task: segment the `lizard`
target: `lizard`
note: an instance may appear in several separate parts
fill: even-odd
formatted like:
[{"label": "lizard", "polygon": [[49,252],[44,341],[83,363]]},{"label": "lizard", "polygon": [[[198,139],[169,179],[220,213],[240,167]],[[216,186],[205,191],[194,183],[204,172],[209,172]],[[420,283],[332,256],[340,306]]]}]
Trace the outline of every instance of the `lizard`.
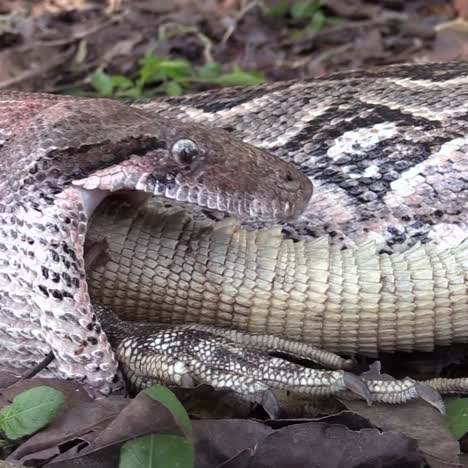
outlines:
[{"label": "lizard", "polygon": [[[189,386],[204,382],[218,388],[231,388],[245,399],[255,400],[270,389],[285,390],[315,398],[349,394],[348,389],[370,401],[398,404],[420,396],[440,409],[443,405],[436,391],[444,393],[468,392],[468,379],[435,379],[419,382],[409,378],[398,381],[386,380],[376,375],[364,378],[367,390],[349,373],[354,363],[335,354],[377,356],[381,352],[433,351],[437,346],[467,342],[467,311],[468,242],[439,253],[429,245],[418,244],[404,252],[377,254],[375,242],[369,241],[355,248],[344,249],[331,245],[329,238],[295,242],[282,236],[280,226],[262,230],[245,230],[233,217],[217,222],[194,219],[180,208],[149,202],[137,210],[118,199],[102,203],[91,220],[88,235],[93,259],[100,252],[103,241],[107,244],[104,259],[90,261],[87,269],[90,292],[94,300],[116,313],[120,319],[108,312],[102,315],[102,324],[133,389],[138,390],[156,383]],[[314,361],[333,371],[311,369],[296,364],[294,360]]]},{"label": "lizard", "polygon": [[[33,366],[52,351],[56,359],[47,367],[54,375],[81,380],[92,395],[106,395],[122,387],[114,354],[91,303],[86,282],[83,249],[88,220],[96,206],[111,192],[122,192],[134,197],[153,195],[232,213],[276,220],[292,219],[303,210],[312,193],[312,184],[300,171],[264,150],[242,142],[226,132],[164,118],[114,100],[83,98],[7,91],[0,94],[0,367],[19,373]],[[239,177],[238,165],[244,169],[243,176]]]}]

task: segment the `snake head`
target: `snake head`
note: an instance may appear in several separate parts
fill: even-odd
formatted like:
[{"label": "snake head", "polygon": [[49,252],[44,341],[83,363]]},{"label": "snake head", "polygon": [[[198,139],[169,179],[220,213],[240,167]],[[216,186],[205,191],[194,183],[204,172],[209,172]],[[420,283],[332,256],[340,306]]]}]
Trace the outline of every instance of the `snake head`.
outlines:
[{"label": "snake head", "polygon": [[187,202],[211,209],[230,213],[242,217],[255,217],[264,220],[287,220],[298,216],[305,208],[312,194],[312,184],[308,178],[291,165],[265,151],[242,142],[222,130],[188,126],[184,125],[179,126],[177,134],[167,140],[167,147],[146,155],[149,165],[153,165],[151,176],[146,179],[146,183],[154,194],[182,202]]},{"label": "snake head", "polygon": [[21,139],[12,142],[10,151],[21,166],[26,161],[27,167],[19,167],[21,174],[29,174],[26,178],[21,177],[18,182],[29,187],[35,186],[42,191],[51,187],[56,192],[69,186],[84,189],[88,215],[92,212],[97,203],[110,192],[123,191],[139,191],[182,202],[187,202],[201,207],[230,213],[242,217],[256,217],[265,220],[289,220],[299,215],[305,208],[312,194],[312,184],[306,176],[292,166],[264,150],[242,142],[223,130],[206,128],[198,124],[188,124],[166,119],[119,102],[105,99],[81,99],[37,94],[37,104],[26,119]]},{"label": "snake head", "polygon": [[312,194],[312,184],[308,178],[294,167],[265,150],[247,144],[223,130],[170,120],[116,101],[104,99],[83,99],[45,95],[30,95],[22,102],[20,93],[12,94],[10,106],[26,106],[25,118],[22,123],[21,138],[12,138],[4,157],[11,153],[19,177],[14,180],[24,187],[35,187],[42,193],[52,190],[56,194],[70,186],[84,189],[86,210],[89,215],[98,202],[110,192],[121,191],[138,191],[243,217],[253,217],[269,221],[291,220],[303,212]]}]

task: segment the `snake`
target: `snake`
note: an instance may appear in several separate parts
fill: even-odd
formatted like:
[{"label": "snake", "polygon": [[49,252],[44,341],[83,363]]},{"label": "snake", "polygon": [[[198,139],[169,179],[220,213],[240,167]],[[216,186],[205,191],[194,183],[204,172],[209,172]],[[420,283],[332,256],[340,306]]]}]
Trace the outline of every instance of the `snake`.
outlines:
[{"label": "snake", "polygon": [[[314,193],[298,218],[281,223],[281,235],[297,245],[325,236],[331,244],[340,248],[355,249],[370,239],[375,245],[379,255],[393,256],[415,248],[430,263],[448,251],[464,268],[464,242],[467,236],[466,210],[467,206],[466,113],[465,97],[468,90],[468,66],[462,63],[386,67],[382,70],[339,73],[312,80],[272,83],[254,87],[216,90],[184,97],[136,102],[131,106],[151,116],[204,127],[209,134],[223,130],[235,140],[275,155],[293,166],[313,183]],[[466,274],[459,272],[458,304],[440,309],[460,318],[450,323],[447,340],[459,329],[461,337],[466,326],[463,313],[466,308]],[[262,230],[266,224],[254,215],[247,225],[254,230]],[[381,346],[372,325],[366,333],[375,348]],[[283,327],[288,315],[283,313],[276,321],[276,332]],[[129,352],[142,364],[143,347],[138,352],[130,347]],[[163,346],[179,338],[168,331]],[[346,291],[339,289],[334,293],[337,301],[346,296]],[[354,328],[345,340],[352,347]],[[435,286],[447,291],[447,280]],[[211,215],[195,209],[195,217]],[[255,317],[257,310],[239,312]],[[87,190],[96,188],[92,183],[83,185]],[[411,336],[406,335],[406,346],[411,346]],[[250,175],[240,164],[242,176]],[[202,316],[211,320],[209,309]],[[430,301],[422,306],[435,308]],[[261,186],[264,181],[263,177],[256,182]],[[224,320],[238,323],[232,317]],[[409,317],[418,317],[413,310]],[[269,323],[263,332],[270,332]],[[332,318],[334,312],[325,312]]]},{"label": "snake", "polygon": [[[300,171],[266,151],[247,144],[225,132],[163,118],[116,101],[6,91],[0,94],[0,225],[0,350],[0,368],[17,373],[41,361],[51,350],[56,358],[49,368],[56,376],[80,380],[91,394],[106,395],[121,386],[114,353],[96,315],[88,293],[83,252],[88,220],[96,206],[112,192],[128,193],[132,197],[152,195],[234,214],[277,220],[293,218],[303,210],[312,192],[312,184]],[[243,167],[244,177],[237,178],[239,167]]]}]

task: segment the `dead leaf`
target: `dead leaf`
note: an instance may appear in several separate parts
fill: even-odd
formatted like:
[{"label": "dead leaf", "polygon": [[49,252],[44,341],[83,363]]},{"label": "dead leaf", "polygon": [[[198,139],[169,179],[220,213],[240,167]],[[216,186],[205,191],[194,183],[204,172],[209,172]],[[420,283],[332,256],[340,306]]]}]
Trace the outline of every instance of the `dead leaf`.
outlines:
[{"label": "dead leaf", "polygon": [[121,445],[128,440],[151,433],[167,433],[183,435],[183,431],[178,424],[171,412],[162,404],[144,393],[140,393],[123,408],[116,418],[109,422],[87,447],[76,454],[65,453],[57,457],[50,465],[52,467],[65,466],[69,467],[80,466],[85,462],[87,467],[96,463],[101,467],[114,467],[118,458]]},{"label": "dead leaf", "polygon": [[339,424],[347,427],[352,430],[357,431],[364,428],[374,428],[375,426],[370,423],[370,421],[356,413],[348,410],[344,410],[334,414],[317,418],[286,419],[274,419],[265,421],[265,424],[272,428],[277,429],[293,424],[308,422],[324,422],[330,424]]},{"label": "dead leaf", "polygon": [[67,409],[45,429],[36,434],[24,442],[8,457],[7,461],[26,463],[37,461],[47,462],[54,459],[62,454],[62,458],[70,458],[91,445],[97,437],[121,411],[129,403],[124,398],[108,398],[86,403],[81,403],[69,408],[70,402],[66,399]]},{"label": "dead leaf", "polygon": [[375,58],[379,58],[384,57],[385,53],[382,35],[378,29],[375,28],[370,30],[366,33],[359,36],[355,43],[356,54],[358,62],[365,62],[369,59]]},{"label": "dead leaf", "polygon": [[249,420],[243,420],[227,419],[225,420],[209,420],[193,421],[194,441],[196,449],[196,467],[215,467],[238,455],[242,451],[246,449],[253,448],[262,442],[266,437],[275,431],[260,422]]},{"label": "dead leaf", "polygon": [[326,468],[383,467],[388,468],[395,467],[420,468],[423,460],[419,452],[415,441],[401,434],[390,432],[381,433],[378,429],[363,429],[359,431],[353,431],[343,426],[323,423],[306,423],[286,427],[273,432],[255,445],[251,446],[232,459],[219,466],[225,468],[239,468],[243,467],[268,468],[305,468]]},{"label": "dead leaf", "polygon": [[20,378],[11,372],[6,371],[2,371],[1,373],[0,371],[0,395],[2,390],[3,389],[12,385],[18,381],[19,379]]},{"label": "dead leaf", "polygon": [[353,411],[366,418],[381,430],[398,432],[416,440],[421,451],[425,454],[436,457],[451,463],[458,463],[459,447],[458,443],[448,430],[446,417],[423,401],[417,400],[401,405],[374,404],[368,407],[365,402],[357,401],[348,401],[342,400],[343,404]]}]

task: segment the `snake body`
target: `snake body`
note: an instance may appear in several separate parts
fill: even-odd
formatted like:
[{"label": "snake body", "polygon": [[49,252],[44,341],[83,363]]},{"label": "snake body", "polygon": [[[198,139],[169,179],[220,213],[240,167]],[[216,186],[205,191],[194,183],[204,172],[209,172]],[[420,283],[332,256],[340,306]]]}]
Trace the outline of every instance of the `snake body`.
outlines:
[{"label": "snake body", "polygon": [[[116,234],[110,238],[111,258],[108,267],[92,273],[93,294],[133,319],[195,322],[270,334],[261,338],[235,335],[235,341],[249,346],[262,341],[264,348],[279,348],[278,336],[292,339],[286,350],[295,354],[307,342],[336,352],[374,354],[384,351],[432,350],[435,346],[467,341],[468,282],[467,277],[468,201],[467,115],[468,65],[461,63],[390,67],[377,72],[362,71],[332,75],[316,80],[270,84],[253,88],[211,91],[197,95],[134,104],[156,114],[222,128],[249,143],[263,147],[299,168],[314,183],[314,195],[300,219],[280,225],[282,231],[258,231],[266,226],[258,221],[249,222],[250,233],[232,224],[203,228],[198,223],[203,214],[197,212],[193,221],[178,215],[156,228],[144,212],[124,220],[111,218]],[[293,389],[317,382],[293,368],[286,379]],[[466,381],[430,383],[442,391],[466,390]],[[257,377],[258,362],[238,363],[238,373]],[[287,385],[276,381],[271,370],[265,372],[263,382]],[[139,340],[134,341],[133,355],[138,354]],[[329,382],[325,376],[318,387],[323,389]],[[222,364],[209,361],[214,369]],[[401,393],[391,401],[402,401]],[[127,343],[127,356],[133,346]],[[198,342],[195,349],[206,349]]]}]

